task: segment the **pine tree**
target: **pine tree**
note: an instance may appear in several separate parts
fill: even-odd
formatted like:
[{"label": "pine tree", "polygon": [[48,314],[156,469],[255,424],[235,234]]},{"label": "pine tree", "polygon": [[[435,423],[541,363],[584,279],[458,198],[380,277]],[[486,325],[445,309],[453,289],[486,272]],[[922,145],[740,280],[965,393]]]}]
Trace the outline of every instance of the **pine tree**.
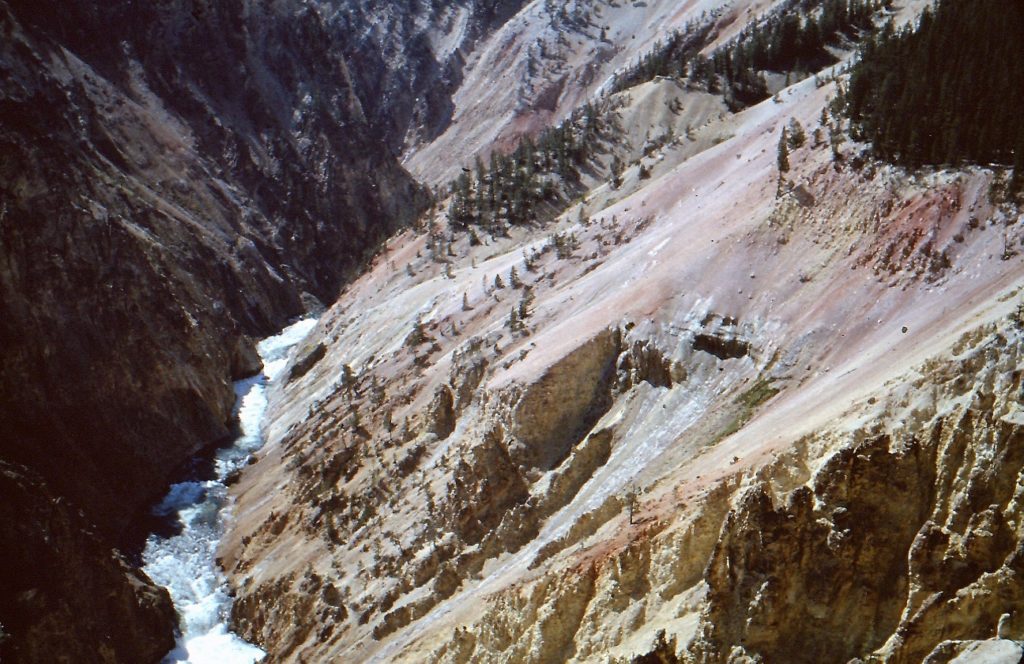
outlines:
[{"label": "pine tree", "polygon": [[517,307],[513,307],[510,311],[508,322],[509,329],[513,332],[516,332],[520,330],[522,326],[522,324]]},{"label": "pine tree", "polygon": [[788,131],[789,132],[788,143],[789,148],[794,150],[802,147],[806,142],[806,134],[801,123],[794,118],[790,119]]},{"label": "pine tree", "polygon": [[780,174],[788,172],[790,169],[789,159],[788,136],[787,128],[783,127],[778,144],[778,153],[777,157],[778,167]]},{"label": "pine tree", "polygon": [[526,285],[523,291],[522,301],[527,308],[535,301],[535,295],[532,286]]},{"label": "pine tree", "polygon": [[628,520],[631,525],[635,523],[635,514],[639,506],[639,496],[635,484],[631,484],[628,489],[625,495],[625,501],[628,512]]},{"label": "pine tree", "polygon": [[1024,125],[1023,123],[1018,133],[1018,139],[1015,146],[1013,172],[1009,184],[1009,193],[1014,194],[1024,191]]},{"label": "pine tree", "polygon": [[529,272],[534,272],[536,269],[536,255],[531,253],[526,249],[523,250],[524,264],[524,268]]},{"label": "pine tree", "polygon": [[426,341],[426,333],[424,325],[421,320],[415,320],[412,331],[406,336],[405,345],[409,347],[418,346]]},{"label": "pine tree", "polygon": [[612,177],[610,181],[611,187],[614,189],[618,189],[622,183],[622,173],[624,166],[617,154],[612,159],[610,166]]},{"label": "pine tree", "polygon": [[840,148],[846,139],[841,129],[834,125],[830,125],[830,134],[829,139],[832,152],[833,161],[840,162],[844,159]]}]

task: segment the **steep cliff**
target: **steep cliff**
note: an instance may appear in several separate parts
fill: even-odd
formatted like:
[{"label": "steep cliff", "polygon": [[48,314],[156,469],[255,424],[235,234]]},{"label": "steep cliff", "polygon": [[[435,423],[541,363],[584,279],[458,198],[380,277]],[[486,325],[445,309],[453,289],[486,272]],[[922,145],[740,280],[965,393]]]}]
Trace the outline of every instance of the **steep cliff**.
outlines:
[{"label": "steep cliff", "polygon": [[[0,425],[5,431],[0,458],[31,468],[24,483],[40,479],[97,530],[94,541],[121,544],[130,524],[193,453],[227,435],[233,395],[229,381],[259,368],[250,340],[279,328],[288,318],[333,297],[382,239],[406,223],[423,203],[421,192],[388,149],[393,129],[368,114],[363,105],[376,94],[350,75],[354,68],[368,81],[379,62],[364,68],[354,47],[344,40],[330,7],[298,2],[40,3],[0,2],[0,296]],[[22,632],[20,618],[1,616],[12,641],[45,639],[44,631]],[[98,652],[94,644],[51,636],[82,657]],[[114,631],[138,621],[127,611],[121,615],[99,612]],[[69,581],[60,592],[89,607],[85,591]],[[15,652],[33,661],[47,658],[22,643]],[[119,660],[151,661],[153,653],[138,651]],[[132,571],[123,578],[123,591],[139,582]],[[53,589],[68,579],[54,572]],[[91,612],[71,611],[68,621]]]},{"label": "steep cliff", "polygon": [[453,2],[419,1],[400,5],[374,0],[332,0],[320,4],[331,18],[334,39],[341,42],[351,61],[360,64],[351,70],[366,114],[371,123],[381,128],[387,147],[395,153],[431,142],[450,126],[455,108],[453,97],[463,86],[466,63],[481,42],[529,3],[524,0],[457,0]]},{"label": "steep cliff", "polygon": [[207,8],[173,4],[131,7],[78,3],[59,8],[36,4],[4,6],[6,80],[3,104],[3,343],[3,424],[10,432],[3,454],[39,468],[58,491],[72,497],[106,528],[117,531],[145,501],[158,493],[178,463],[200,447],[224,435],[232,396],[227,379],[255,369],[246,336],[264,333],[301,310],[304,291],[328,300],[368,249],[411,214],[415,187],[375,141],[351,89],[344,58],[326,47],[330,37],[318,13],[283,5],[268,15],[235,3]]},{"label": "steep cliff", "polygon": [[0,461],[0,520],[5,526],[0,532],[0,551],[4,552],[0,576],[0,656],[6,662],[94,662],[159,661],[174,645],[172,631],[177,619],[166,590],[153,587],[151,582],[98,536],[85,516],[66,499],[51,492],[42,478],[26,468]]},{"label": "steep cliff", "polygon": [[[630,159],[618,185],[595,176],[591,190],[551,224],[459,233],[440,212],[397,238],[324,316],[271,405],[270,444],[236,487],[238,517],[222,552],[238,596],[233,615],[240,633],[267,648],[273,661],[321,660],[486,662],[637,661],[942,661],[1014,645],[989,639],[1021,637],[1015,609],[1020,600],[1019,315],[1024,269],[1019,208],[998,197],[998,171],[976,168],[908,172],[873,160],[832,109],[839,85],[827,75],[784,86],[774,98],[733,115],[673,81],[652,81],[625,93],[613,112],[632,123],[657,120],[655,131],[632,127],[610,153]],[[779,173],[778,137],[797,122],[808,138],[789,151],[789,170]],[[896,4],[892,15],[911,16],[923,3]],[[638,149],[668,124],[675,136]]]},{"label": "steep cliff", "polygon": [[[167,598],[115,551],[133,519],[190,454],[227,433],[231,378],[256,369],[250,339],[341,293],[297,354],[270,403],[269,444],[233,487],[238,513],[220,553],[235,591],[234,626],[278,661],[941,662],[1019,654],[1021,583],[1020,307],[1024,276],[1020,209],[1001,197],[1001,171],[981,167],[908,171],[876,161],[836,109],[846,79],[840,71],[765,73],[774,97],[739,113],[718,91],[691,78],[653,77],[621,90],[614,77],[673,30],[701,25],[697,49],[707,56],[773,10],[818,12],[822,3],[791,0],[374,2],[369,0],[43,4],[0,0],[0,344],[0,425],[4,532],[0,656],[18,661],[154,661],[166,650],[173,621]],[[426,207],[422,192],[398,162],[435,189],[482,158],[569,116],[585,100],[605,132],[580,154],[574,188],[549,173],[539,186],[563,192],[548,224],[462,226],[435,206],[411,229],[393,235]],[[924,0],[874,4],[878,22],[913,18]],[[851,55],[853,34],[828,42],[829,58]],[[536,166],[533,155],[503,175],[510,182]],[[566,145],[552,145],[538,159],[565,159]]]}]

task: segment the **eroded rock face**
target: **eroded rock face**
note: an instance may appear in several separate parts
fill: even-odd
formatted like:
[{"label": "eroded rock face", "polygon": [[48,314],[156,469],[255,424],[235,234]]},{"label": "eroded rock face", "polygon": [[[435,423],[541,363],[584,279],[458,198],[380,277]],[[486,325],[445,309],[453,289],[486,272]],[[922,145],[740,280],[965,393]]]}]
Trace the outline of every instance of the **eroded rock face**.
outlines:
[{"label": "eroded rock face", "polygon": [[983,328],[963,338],[949,360],[930,363],[913,383],[881,397],[882,410],[854,431],[821,431],[769,465],[732,478],[667,510],[652,505],[657,520],[644,521],[626,543],[610,544],[607,531],[583,556],[563,556],[538,578],[495,594],[484,602],[484,613],[463,623],[427,659],[444,662],[515,661],[591,661],[596,655],[628,649],[631,632],[652,644],[645,655],[612,657],[612,661],[669,662],[973,661],[971,657],[1005,658],[1020,649],[1011,641],[991,641],[998,631],[1003,639],[1020,638],[1021,581],[1022,423],[1019,405],[1022,332],[1013,326]]},{"label": "eroded rock face", "polygon": [[[257,585],[240,596],[233,609],[236,622],[248,637],[270,644],[281,657],[336,643],[345,644],[361,632],[378,641],[407,626],[456,592],[467,574],[473,574],[494,558],[520,549],[535,536],[538,522],[568,502],[610,455],[612,431],[592,430],[610,405],[621,341],[619,330],[608,330],[586,341],[532,384],[493,391],[483,388],[488,362],[481,344],[469,341],[457,355],[448,382],[430,392],[384,393],[377,373],[343,381],[324,403],[325,410],[359,414],[314,427],[299,427],[285,443],[284,456],[301,479],[294,487],[290,517],[277,512],[253,531],[246,531],[235,572],[246,573],[258,555],[294,537],[306,538],[324,527],[335,555],[332,567],[355,567],[374,587],[363,597],[354,597],[352,583],[334,587],[338,607],[351,607],[330,629],[318,636],[277,623],[282,599],[300,591],[310,578],[326,575],[313,569],[296,568],[287,576]],[[366,523],[377,523],[388,545],[355,552],[344,545],[358,540]],[[302,603],[285,600],[298,624],[307,624],[326,609],[323,600]],[[424,401],[397,426],[390,415],[418,393]],[[397,509],[413,513],[416,526],[406,529],[390,519]],[[332,441],[318,453],[301,452],[310,436]],[[420,345],[412,345],[399,360],[405,367],[415,368]],[[435,462],[450,470],[451,477],[425,472]],[[420,340],[422,346],[438,342],[428,329]],[[383,457],[393,461],[396,474],[381,467]],[[307,504],[316,508],[305,516]],[[446,448],[439,462],[438,450]]]},{"label": "eroded rock face", "polygon": [[511,452],[517,464],[525,468],[535,468],[546,471],[557,467],[607,410],[611,403],[611,386],[621,343],[618,331],[606,331],[569,354],[549,369],[541,379],[527,387],[516,403],[512,414],[513,434],[516,440]]},{"label": "eroded rock face", "polygon": [[[1019,494],[1019,329],[1008,319],[1024,270],[996,252],[1022,240],[1013,206],[998,207],[986,193],[992,175],[983,168],[913,176],[875,163],[857,169],[823,143],[800,147],[782,187],[774,158],[779,127],[793,119],[826,133],[829,87],[808,80],[738,117],[669,83],[622,102],[623,117],[657,118],[692,103],[705,135],[666,143],[649,163],[653,177],[616,189],[599,185],[547,228],[474,229],[477,242],[447,225],[443,210],[427,218],[425,229],[400,236],[326,314],[296,361],[295,378],[271,399],[268,446],[235,486],[238,519],[221,552],[238,597],[232,613],[238,630],[281,661],[630,662],[918,661],[927,656],[955,657],[1017,623],[1005,616],[1018,601]],[[714,19],[724,35],[753,14],[741,2]],[[541,105],[571,96],[571,73],[538,95]],[[564,34],[568,51],[585,45],[589,19]],[[515,50],[516,38],[495,45],[493,62]],[[558,236],[573,238],[571,252],[552,249]],[[628,6],[587,6],[608,16]],[[863,146],[846,144],[852,159]]]},{"label": "eroded rock face", "polygon": [[0,655],[4,662],[25,663],[78,662],[157,662],[174,646],[173,630],[178,622],[169,595],[132,566],[93,531],[87,519],[65,499],[50,491],[40,476],[25,468],[0,461],[0,523],[0,549],[3,553],[0,569]]},{"label": "eroded rock face", "polygon": [[393,159],[374,145],[374,129],[364,119],[341,53],[329,47],[330,32],[322,15],[291,5],[262,10],[232,3],[208,7],[186,3],[134,6],[80,2],[58,8],[34,3],[6,3],[0,10],[5,38],[1,58],[7,68],[0,119],[0,184],[4,191],[0,277],[3,306],[0,336],[6,349],[1,378],[6,456],[37,467],[57,491],[71,497],[108,531],[117,533],[162,486],[181,460],[225,434],[232,396],[228,379],[256,370],[246,337],[265,334],[301,311],[303,290],[329,299],[366,250],[411,214],[415,188]]},{"label": "eroded rock face", "polygon": [[810,483],[780,497],[763,487],[748,488],[726,520],[707,571],[708,605],[702,616],[702,633],[690,650],[699,661],[721,661],[737,656],[795,661],[840,661],[872,654],[891,662],[920,662],[944,639],[979,640],[993,635],[1001,616],[1019,606],[1024,588],[1021,583],[1021,474],[1024,464],[1019,406],[1021,341],[1019,329],[1010,331],[1010,339],[1001,332],[963,341],[958,360],[932,370],[915,388],[934,391],[938,414],[917,418],[896,440],[886,435],[848,444],[826,459]]},{"label": "eroded rock face", "polygon": [[908,586],[907,550],[924,521],[933,490],[934,461],[916,440],[893,452],[889,438],[881,437],[846,449],[828,459],[810,487],[801,487],[786,496],[784,505],[773,506],[771,492],[763,488],[748,489],[726,521],[705,575],[709,588],[704,639],[715,644],[733,644],[751,655],[796,662],[844,661],[881,646],[898,624]]},{"label": "eroded rock face", "polygon": [[[338,4],[224,2],[110,3],[87,0],[56,4],[13,0],[0,5],[0,260],[0,427],[5,431],[0,458],[28,466],[46,481],[49,491],[82,509],[102,540],[123,545],[133,521],[192,453],[226,436],[233,397],[230,380],[259,370],[251,339],[271,333],[319,300],[329,302],[381,240],[412,219],[422,205],[421,191],[393,157],[408,127],[383,123],[387,109],[435,83],[438,71],[404,77],[386,99],[367,82],[398,77],[407,64],[423,56],[401,38],[420,29],[409,12],[396,12],[394,19],[409,30],[379,39],[393,57],[373,59],[338,12]],[[477,34],[492,19],[476,18]]]},{"label": "eroded rock face", "polygon": [[[506,662],[511,661],[920,661],[946,640],[988,640],[1017,600],[1017,509],[1020,329],[1007,316],[1020,294],[1021,265],[988,258],[1004,239],[981,231],[961,241],[953,238],[971,213],[1007,221],[1015,216],[986,202],[986,173],[938,174],[924,184],[892,171],[871,175],[836,167],[824,150],[802,152],[807,206],[775,197],[775,181],[767,181],[771,113],[818,115],[825,95],[808,84],[785,111],[767,103],[746,136],[666,173],[647,190],[585,216],[574,212],[553,223],[557,233],[575,233],[578,248],[572,257],[545,250],[534,229],[517,229],[479,245],[455,235],[445,256],[429,248],[438,230],[403,235],[326,315],[306,350],[326,346],[322,359],[273,398],[270,445],[237,485],[238,522],[222,552],[239,597],[233,614],[241,632],[284,660],[348,658],[372,661]],[[923,268],[912,249],[895,273],[867,268],[881,235],[913,238],[926,227],[954,261],[947,271]],[[605,245],[608,227],[629,229],[630,243]],[[508,310],[529,299],[516,327]],[[307,590],[318,578],[332,601]]]},{"label": "eroded rock face", "polygon": [[398,6],[373,0],[322,0],[321,4],[336,23],[335,37],[347,42],[345,49],[359,66],[352,69],[367,117],[371,123],[383,129],[389,149],[397,151],[430,142],[449,126],[454,112],[453,96],[462,82],[466,61],[481,38],[516,14],[527,3],[523,0],[457,0],[453,2],[415,2]]},{"label": "eroded rock face", "polygon": [[925,659],[926,664],[944,664],[948,662],[955,664],[1017,664],[1024,659],[1024,647],[1012,640],[1004,639],[991,639],[980,641],[950,641],[944,642]]}]

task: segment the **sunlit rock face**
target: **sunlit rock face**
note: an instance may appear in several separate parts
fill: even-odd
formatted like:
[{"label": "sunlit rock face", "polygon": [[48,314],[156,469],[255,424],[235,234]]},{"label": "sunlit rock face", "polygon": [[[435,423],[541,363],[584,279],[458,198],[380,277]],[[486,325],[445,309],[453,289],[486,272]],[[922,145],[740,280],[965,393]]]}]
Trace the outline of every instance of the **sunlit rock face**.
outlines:
[{"label": "sunlit rock face", "polygon": [[[587,191],[546,224],[465,232],[449,224],[443,205],[416,230],[401,233],[324,315],[269,400],[268,445],[235,486],[237,522],[220,549],[235,590],[235,627],[278,661],[592,662],[946,661],[1001,649],[994,636],[1019,630],[1020,482],[1020,302],[1024,277],[1019,209],[990,195],[994,174],[984,167],[913,174],[859,158],[866,146],[851,140],[835,154],[824,140],[795,148],[781,185],[777,156],[780,129],[796,119],[809,133],[829,131],[836,83],[809,78],[742,112],[732,113],[706,92],[673,80],[651,80],[606,100],[617,140],[580,176]],[[478,121],[409,151],[408,163],[441,167],[446,154],[472,163],[473,151],[453,150],[524,110],[485,96],[462,108]],[[507,22],[468,60],[461,89],[498,89],[508,70],[484,68],[540,34],[527,17],[544,9],[538,2]],[[724,11],[717,23],[723,40],[765,5],[753,3]],[[566,32],[561,75],[573,82],[585,37]],[[608,176],[613,156],[628,164],[615,187]],[[892,11],[910,19],[924,4],[905,3]],[[600,5],[614,35],[614,16],[628,7]],[[648,17],[666,8],[652,1],[635,10]]]},{"label": "sunlit rock face", "polygon": [[[592,662],[963,661],[1012,656],[1022,635],[1020,372],[1022,267],[1020,209],[998,197],[997,173],[983,166],[911,173],[874,161],[834,109],[842,68],[801,80],[771,75],[772,98],[740,112],[688,79],[659,77],[616,92],[614,75],[690,20],[706,26],[706,54],[782,1],[476,2],[71,3],[61,8],[10,0],[0,6],[0,60],[6,68],[0,105],[0,392],[1,458],[16,461],[14,495],[47,496],[5,547],[16,554],[16,609],[5,609],[0,653],[38,662],[60,659],[52,644],[96,654],[96,661],[152,661],[171,646],[168,597],[110,552],[134,514],[165,490],[179,461],[229,432],[233,379],[259,369],[252,342],[321,303],[327,310],[267,394],[266,446],[233,484],[234,515],[218,551],[236,601],[217,638],[231,630],[276,661]],[[464,229],[449,224],[445,184],[588,102],[607,131],[565,201],[545,200],[535,225]],[[39,554],[48,520],[66,519],[60,539],[113,591],[84,598],[74,575],[50,575],[50,587],[24,570],[33,557],[54,568],[68,561]],[[18,621],[67,594],[69,623]],[[779,135],[795,120],[808,134],[779,171]],[[926,2],[907,0],[880,11],[898,23],[917,17]],[[429,210],[414,179],[441,195]],[[852,57],[852,44],[837,43],[837,58]]]},{"label": "sunlit rock face", "polygon": [[[853,169],[835,169],[824,150],[804,152],[800,175],[814,205],[775,196],[767,127],[790,114],[817,116],[825,96],[810,85],[793,90],[789,104],[753,108],[728,127],[737,134],[716,150],[667,169],[626,198],[580,216],[576,209],[544,230],[519,229],[475,247],[463,237],[437,262],[427,235],[406,232],[330,310],[297,354],[291,379],[270,397],[267,447],[237,486],[237,522],[221,551],[238,594],[233,613],[239,631],[282,661],[350,657],[370,661],[628,661],[650,655],[669,661],[943,661],[999,648],[985,640],[1018,629],[1021,485],[1021,261],[1001,259],[1005,222],[1018,214],[988,202],[989,173],[979,170],[914,179],[889,169],[866,181]],[[548,248],[526,270],[522,256],[546,246],[553,232],[574,233],[580,246],[567,258]],[[521,327],[512,329],[509,314],[523,299],[528,285],[532,298]],[[931,269],[929,257],[943,249],[950,263]],[[513,266],[523,286],[509,286]]]}]

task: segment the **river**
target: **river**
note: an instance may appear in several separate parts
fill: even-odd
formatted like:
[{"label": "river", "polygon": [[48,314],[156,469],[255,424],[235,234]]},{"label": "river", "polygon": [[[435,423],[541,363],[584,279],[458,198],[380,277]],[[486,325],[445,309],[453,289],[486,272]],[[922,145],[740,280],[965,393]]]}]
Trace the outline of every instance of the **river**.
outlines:
[{"label": "river", "polygon": [[174,484],[154,511],[156,516],[166,520],[167,530],[149,535],[143,555],[143,569],[158,584],[168,589],[179,617],[181,632],[175,649],[166,656],[164,664],[187,662],[194,664],[250,664],[260,661],[266,653],[229,631],[230,597],[226,581],[216,562],[217,546],[224,532],[230,504],[225,478],[245,464],[251,454],[264,445],[261,430],[267,405],[267,389],[277,380],[287,364],[289,351],[311,331],[316,321],[309,317],[258,343],[258,351],[263,363],[263,374],[235,382],[236,401],[234,410],[240,433],[231,445],[218,450],[214,456],[212,469],[205,473],[207,479],[195,479]]}]

